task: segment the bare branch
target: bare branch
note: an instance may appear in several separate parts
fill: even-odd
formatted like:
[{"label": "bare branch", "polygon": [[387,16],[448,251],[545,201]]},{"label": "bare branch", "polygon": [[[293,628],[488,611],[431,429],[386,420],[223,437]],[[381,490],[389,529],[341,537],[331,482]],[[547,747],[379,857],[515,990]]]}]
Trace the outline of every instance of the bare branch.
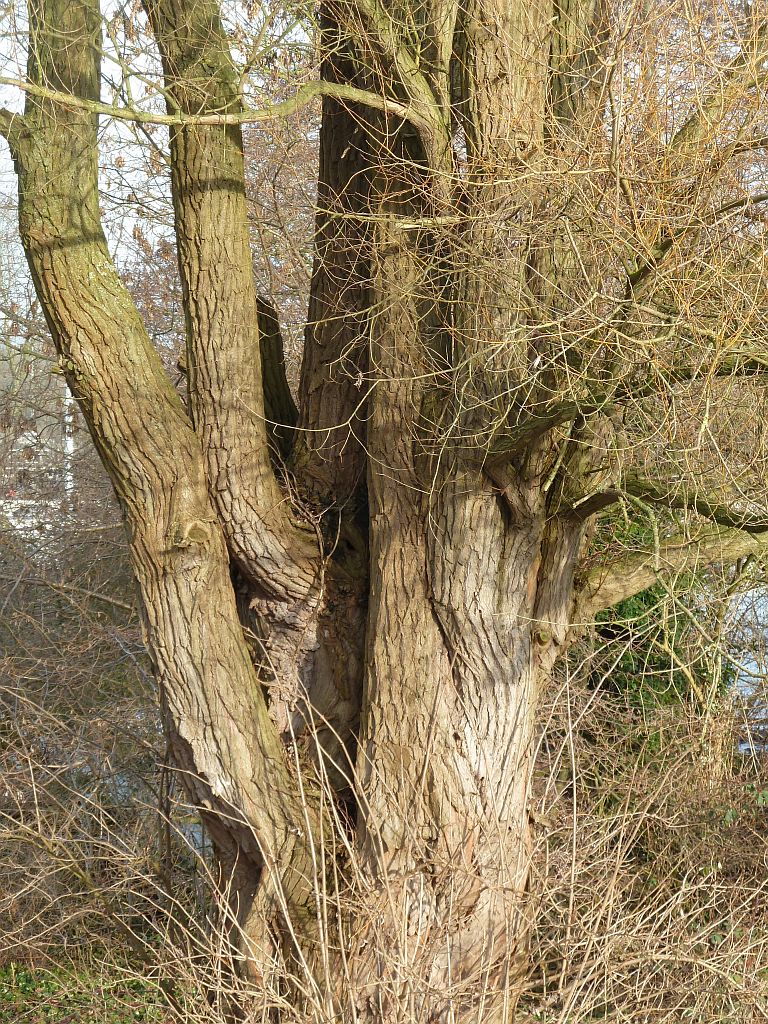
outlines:
[{"label": "bare branch", "polygon": [[[65,596],[71,595],[80,596],[89,600],[101,602],[130,613],[136,613],[135,605],[95,591],[75,585],[51,581],[41,577],[29,577],[28,582],[46,587]],[[74,601],[75,597],[67,599]]]},{"label": "bare branch", "polygon": [[768,22],[763,22],[758,28],[750,46],[745,46],[734,58],[707,97],[674,135],[667,146],[670,154],[683,155],[701,142],[702,134],[714,122],[719,121],[733,104],[741,100],[746,90],[756,87],[765,80],[766,73],[758,68],[768,57]]},{"label": "bare branch", "polygon": [[649,550],[630,554],[594,569],[588,574],[576,601],[574,622],[585,623],[591,621],[596,614],[652,586],[662,573],[675,574],[699,572],[710,566],[731,564],[748,555],[763,556],[768,553],[768,536],[765,532],[757,534],[714,527],[692,539],[681,536],[669,539],[655,551]]},{"label": "bare branch", "polygon": [[746,210],[768,201],[768,193],[758,193],[745,196],[730,202],[713,211],[710,217],[692,217],[686,225],[677,232],[667,231],[640,265],[627,278],[633,291],[654,270],[658,267],[664,258],[676,244],[682,241],[693,233],[701,231],[705,226],[715,226],[729,214]]},{"label": "bare branch", "polygon": [[[681,168],[685,167],[688,157],[696,153],[700,155],[706,131],[719,122],[733,106],[742,101],[746,91],[755,88],[766,80],[768,70],[761,67],[768,58],[768,22],[763,22],[757,29],[750,45],[745,45],[729,64],[697,108],[672,137],[666,147],[667,161],[674,162]],[[664,231],[649,253],[639,260],[637,269],[628,276],[628,285],[634,292],[667,255],[674,245],[694,229],[702,227],[701,222],[694,220],[678,232]],[[735,141],[717,153],[712,162],[712,169],[716,173],[736,154],[745,150],[742,143]],[[759,196],[745,201],[739,200],[716,212],[716,217],[738,206],[764,201],[765,197]]]},{"label": "bare branch", "polygon": [[768,512],[762,513],[752,510],[740,511],[733,507],[723,504],[713,497],[703,496],[696,492],[691,492],[683,481],[677,481],[673,484],[661,485],[633,476],[628,476],[621,487],[612,487],[584,498],[574,504],[571,511],[580,518],[585,518],[613,504],[626,495],[638,498],[647,503],[675,510],[690,510],[720,526],[753,534],[768,533]]},{"label": "bare branch", "polygon": [[[618,379],[601,393],[586,394],[580,399],[563,396],[548,403],[542,403],[536,411],[530,408],[519,412],[517,422],[505,428],[499,428],[486,456],[484,467],[490,477],[494,479],[494,472],[548,431],[580,417],[590,416],[628,402],[636,402],[657,392],[660,382],[671,386],[711,377],[758,376],[768,373],[768,357],[756,352],[735,350],[725,355],[713,352],[711,356],[719,362],[714,366],[703,362],[699,367],[687,363],[664,369],[655,364],[640,363],[622,379]],[[627,490],[613,489],[604,495],[586,495],[578,507],[581,514],[591,514],[617,500],[621,493],[633,493]],[[722,525],[741,527],[741,522],[729,522]],[[664,315],[664,311],[660,309],[657,314]],[[700,512],[709,518],[709,513]]]},{"label": "bare branch", "polygon": [[19,124],[22,120],[22,116],[9,110],[4,107],[0,107],[0,136],[11,142],[14,134],[18,130]]},{"label": "bare branch", "polygon": [[585,396],[583,401],[564,397],[549,404],[542,403],[542,411],[523,413],[518,422],[505,431],[499,431],[500,435],[489,450],[483,467],[490,477],[494,479],[494,472],[548,431],[581,417],[589,416],[601,411],[606,411],[616,400],[614,395],[607,392],[601,395]]},{"label": "bare branch", "polygon": [[[141,124],[172,126],[222,126],[260,123],[290,117],[316,98],[326,96],[341,102],[358,103],[407,120],[420,127],[432,124],[415,107],[373,92],[350,85],[321,81],[313,81],[300,85],[292,97],[259,109],[249,108],[229,112],[194,114],[179,112],[164,114],[146,111],[133,107],[100,102],[50,88],[33,82],[0,76],[0,85],[16,88],[30,96],[54,102],[68,108],[81,109],[117,120]],[[6,136],[14,119],[20,116],[3,109],[0,113],[0,133]]]}]

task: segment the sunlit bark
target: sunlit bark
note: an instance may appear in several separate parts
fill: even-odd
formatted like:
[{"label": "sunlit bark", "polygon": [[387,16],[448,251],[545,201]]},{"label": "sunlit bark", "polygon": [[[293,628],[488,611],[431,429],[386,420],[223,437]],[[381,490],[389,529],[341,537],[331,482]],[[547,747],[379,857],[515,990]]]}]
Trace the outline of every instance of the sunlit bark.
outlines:
[{"label": "sunlit bark", "polygon": [[[314,268],[299,392],[295,403],[284,376],[277,316],[255,291],[247,218],[239,75],[215,0],[145,0],[160,52],[171,128],[172,196],[187,329],[188,413],[166,375],[107,252],[97,207],[100,9],[95,0],[38,0],[29,7],[33,27],[24,118],[0,113],[19,176],[21,237],[66,376],[121,501],[173,752],[192,799],[206,818],[257,973],[277,945],[318,963],[314,893],[325,887],[327,820],[315,808],[319,774],[342,805],[350,846],[379,902],[376,913],[378,959],[362,926],[352,952],[361,1019],[396,1020],[401,993],[388,972],[406,944],[424,985],[410,1003],[419,1020],[475,1021],[482,990],[484,1022],[510,1021],[525,972],[530,853],[529,796],[537,706],[575,629],[598,611],[650,585],[660,571],[735,560],[768,544],[764,515],[740,516],[716,502],[621,473],[623,411],[631,398],[651,393],[621,346],[633,340],[630,311],[657,300],[651,281],[678,239],[657,231],[607,299],[585,240],[597,231],[598,214],[562,192],[562,177],[601,146],[613,160],[603,123],[611,66],[604,58],[610,12],[604,0],[401,4],[385,11],[376,0],[323,6],[321,39],[323,83],[356,90],[354,104],[337,91],[323,100]],[[656,505],[695,513],[717,525],[600,566],[582,561],[599,510],[638,493]],[[723,92],[671,138],[662,160],[670,175],[725,101]],[[748,80],[755,53],[727,69],[728,90]],[[597,297],[608,305],[585,328],[576,319]],[[326,977],[340,1006],[348,999],[326,957]],[[742,371],[763,372],[751,354]]]}]

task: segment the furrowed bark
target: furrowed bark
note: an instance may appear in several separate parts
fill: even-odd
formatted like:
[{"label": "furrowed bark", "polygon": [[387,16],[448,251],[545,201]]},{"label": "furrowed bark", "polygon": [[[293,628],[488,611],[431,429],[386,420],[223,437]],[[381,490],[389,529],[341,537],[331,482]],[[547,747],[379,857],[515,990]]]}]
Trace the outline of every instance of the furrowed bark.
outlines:
[{"label": "furrowed bark", "polygon": [[[377,0],[359,0],[342,29],[343,6],[323,9],[324,82],[360,91],[380,71],[380,97],[393,95],[398,109],[364,110],[336,93],[323,104],[315,266],[297,411],[281,371],[279,324],[255,293],[247,228],[242,142],[235,119],[242,113],[238,78],[217,4],[210,0],[144,0],[162,52],[169,108],[193,119],[172,124],[172,182],[188,333],[191,419],[169,382],[108,256],[98,214],[95,106],[99,106],[97,0],[43,0],[33,8],[32,86],[23,123],[0,111],[19,169],[22,234],[35,282],[67,374],[124,508],[150,649],[163,696],[174,755],[212,834],[256,970],[264,968],[275,939],[290,946],[288,916],[313,969],[313,896],[327,897],[312,856],[318,821],[287,768],[284,745],[309,725],[321,762],[355,813],[365,902],[324,947],[330,1019],[355,1001],[354,1020],[508,1024],[526,972],[531,832],[528,806],[537,706],[576,622],[671,573],[763,552],[768,537],[714,529],[579,575],[578,562],[598,506],[614,479],[620,418],[611,419],[617,381],[632,381],[623,350],[577,322],[596,277],[567,233],[579,196],[560,172],[584,157],[579,180],[589,176],[590,120],[601,124],[603,0],[474,0],[385,7]],[[231,585],[228,551],[244,579],[240,614],[253,616],[255,670],[250,663]],[[679,503],[734,525],[725,512],[686,493]],[[467,153],[447,147],[447,124],[464,128]],[[361,933],[359,945],[335,962],[334,940]],[[631,290],[614,301],[621,317],[637,302]],[[359,740],[353,796],[344,775]],[[301,995],[292,991],[285,1019],[302,1015]],[[57,102],[68,90],[82,103]],[[406,123],[403,104],[418,112]]]},{"label": "furrowed bark", "polygon": [[[282,489],[273,470],[268,444],[271,439],[294,466],[323,463],[324,452],[313,453],[322,432],[313,433],[308,460],[295,453],[290,421],[268,425],[267,417],[295,414],[281,371],[275,319],[256,294],[248,231],[242,137],[239,127],[188,125],[171,132],[171,163],[176,232],[187,322],[192,416],[202,443],[211,494],[233,556],[252,585],[251,606],[262,676],[271,682],[270,712],[285,740],[291,741],[311,726],[335,784],[341,787],[359,711],[360,659],[365,598],[359,583],[366,551],[358,530],[339,529],[338,515],[325,525],[318,510],[314,522],[299,521],[298,506]],[[210,0],[147,0],[145,5],[161,50],[169,107],[188,114],[241,110],[239,81],[217,3]],[[330,409],[318,414],[336,421],[347,414],[350,402],[329,400],[329,386],[321,390]],[[316,381],[302,386],[302,411],[309,405],[313,417]],[[361,474],[358,466],[345,475],[350,490]],[[299,479],[309,500],[318,498],[300,472]],[[330,496],[325,488],[317,508],[325,510]],[[334,357],[343,360],[345,353],[337,348]],[[343,483],[332,475],[334,488]]]},{"label": "furrowed bark", "polygon": [[285,466],[289,461],[294,442],[294,436],[298,413],[288,382],[286,374],[283,339],[277,311],[263,296],[258,299],[260,349],[265,416],[273,458],[279,466]]},{"label": "furrowed bark", "polygon": [[[372,361],[381,377],[371,397],[368,437],[371,522],[371,599],[368,630],[367,671],[358,771],[364,793],[359,841],[366,861],[380,883],[386,910],[380,908],[379,941],[391,943],[383,975],[377,974],[374,1018],[385,1020],[410,1006],[417,1019],[436,1020],[451,1012],[459,1022],[478,1017],[478,992],[483,992],[482,1020],[509,1020],[526,966],[526,898],[531,847],[528,802],[537,698],[567,640],[574,571],[582,537],[582,524],[549,515],[546,494],[523,475],[509,479],[514,492],[502,497],[474,463],[449,449],[437,460],[419,454],[418,411],[425,401],[424,307],[431,306],[417,240],[408,241],[385,224],[379,227],[375,279],[377,312],[372,323]],[[418,993],[396,983],[397,966],[406,959],[426,981]],[[384,1006],[381,992],[392,993]],[[361,971],[372,970],[363,958]]]},{"label": "furrowed bark", "polygon": [[519,161],[535,152],[542,144],[548,73],[546,54],[546,45],[552,19],[551,0],[533,0],[528,4],[510,4],[500,0],[470,0],[463,19],[466,46],[464,100],[467,112],[468,154],[480,176],[492,178],[495,171],[506,177]]},{"label": "furrowed bark", "polygon": [[[366,218],[370,201],[372,158],[367,130],[371,125],[372,112],[325,97],[322,108],[314,259],[301,374],[300,439],[294,470],[306,489],[322,500],[361,505],[365,489],[365,419],[369,378],[367,334],[370,303],[370,264],[371,230]],[[361,77],[352,54],[344,52],[340,29],[326,4],[321,10],[321,43],[324,55],[321,71],[323,81],[353,83]]]},{"label": "furrowed bark", "polygon": [[[288,601],[305,600],[317,583],[319,564],[316,532],[297,519],[280,488],[271,464],[259,340],[259,303],[253,272],[248,228],[241,126],[190,125],[171,129],[171,165],[176,234],[187,330],[189,395],[192,418],[202,444],[212,498],[233,555],[244,572],[270,599]],[[162,54],[168,108],[188,114],[240,112],[242,106],[238,78],[217,3],[210,0],[147,0],[145,6]]]},{"label": "furrowed bark", "polygon": [[[323,510],[321,530],[327,555],[322,597],[317,609],[317,649],[304,684],[320,746],[328,753],[332,782],[349,797],[362,694],[364,640],[368,592],[368,537],[365,435],[369,386],[368,322],[370,313],[370,197],[372,164],[369,132],[377,115],[368,108],[326,97],[322,103],[313,266],[299,388],[299,414],[290,468],[296,486],[312,506]],[[350,40],[344,37],[328,3],[320,11],[321,75],[324,84],[371,86],[355,62]]]},{"label": "furrowed bark", "polygon": [[[568,445],[543,424],[506,463],[503,483],[490,480],[468,447],[508,409],[510,394],[528,396],[534,414],[539,400],[535,384],[525,387],[536,318],[551,323],[552,309],[569,292],[571,265],[554,249],[538,261],[547,273],[534,314],[525,296],[526,250],[506,240],[517,208],[535,198],[516,179],[546,140],[548,72],[542,57],[553,16],[546,3],[522,10],[477,4],[463,12],[465,103],[462,120],[467,132],[470,182],[464,194],[458,244],[442,280],[434,270],[434,232],[396,229],[408,190],[381,176],[398,201],[382,204],[375,248],[371,362],[379,378],[371,397],[368,427],[371,576],[366,682],[358,768],[365,795],[360,841],[371,870],[396,906],[381,914],[382,932],[393,945],[387,963],[417,962],[425,985],[417,994],[388,976],[378,982],[391,1001],[376,1006],[375,1019],[393,1019],[407,1007],[419,1019],[510,1021],[526,966],[526,897],[531,848],[528,802],[537,700],[568,640],[575,571],[585,531],[581,521],[556,514],[563,490],[597,477],[605,451],[600,445]],[[436,368],[446,354],[455,364],[443,391]],[[416,194],[412,213],[416,223],[429,202]],[[564,443],[563,469],[547,479]],[[489,341],[497,348],[498,364],[484,355]],[[543,326],[537,338],[546,353],[548,341]],[[446,347],[431,348],[440,336],[450,338]],[[567,46],[557,74],[565,74]],[[420,158],[410,150],[410,171]]]},{"label": "furrowed bark", "polygon": [[593,118],[600,115],[599,95],[605,84],[605,74],[598,58],[608,26],[608,5],[606,0],[554,0],[549,62],[548,113],[552,120],[570,135],[584,113]]},{"label": "furrowed bark", "polygon": [[[147,645],[156,670],[174,756],[192,801],[199,807],[223,860],[248,865],[255,884],[242,889],[238,915],[250,917],[253,903],[259,906],[260,932],[252,934],[255,959],[267,956],[274,937],[286,933],[284,911],[305,916],[312,883],[312,812],[302,806],[248,655],[236,610],[224,537],[209,497],[202,450],[191,424],[109,256],[99,216],[97,115],[29,96],[22,124],[10,139],[19,183],[20,232],[35,285],[72,393],[77,399],[123,509],[140,597]],[[99,97],[100,12],[97,0],[43,0],[31,6],[30,79],[89,99]]]}]

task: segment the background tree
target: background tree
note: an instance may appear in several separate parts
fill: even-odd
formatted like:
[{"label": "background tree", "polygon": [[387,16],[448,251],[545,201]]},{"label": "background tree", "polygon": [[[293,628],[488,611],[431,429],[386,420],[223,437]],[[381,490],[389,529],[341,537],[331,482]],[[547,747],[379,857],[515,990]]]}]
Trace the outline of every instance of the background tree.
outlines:
[{"label": "background tree", "polygon": [[[762,553],[765,531],[761,373],[765,367],[761,168],[765,27],[756,6],[707,4],[683,13],[599,2],[379,6],[376,1],[324,6],[317,35],[322,75],[271,112],[250,109],[247,76],[258,63],[265,32],[248,48],[247,18],[226,21],[213,0],[147,0],[143,7],[161,57],[166,116],[136,106],[129,87],[146,69],[122,63],[127,106],[101,102],[102,16],[95,0],[30,0],[25,114],[3,113],[1,123],[18,171],[20,231],[38,296],[65,372],[120,501],[173,756],[212,837],[251,973],[263,977],[277,954],[310,962],[321,979],[374,976],[360,1013],[395,1020],[403,991],[371,953],[371,937],[354,932],[352,967],[340,972],[332,952],[347,924],[339,914],[329,938],[315,899],[329,886],[340,849],[355,850],[367,899],[378,905],[376,949],[399,946],[404,929],[425,983],[417,995],[419,1019],[475,1017],[480,983],[485,1020],[508,1020],[526,966],[524,909],[531,854],[529,804],[536,707],[575,631],[598,611],[648,587],[658,576]],[[98,208],[98,115],[169,126],[174,225],[186,330],[186,406],[169,377],[106,247]],[[287,387],[278,317],[257,289],[252,266],[241,125],[294,109],[315,94],[323,96],[314,266],[298,394]],[[600,534],[600,512],[623,498],[660,510],[651,546],[630,552]],[[328,801],[318,777],[334,789],[345,812]],[[267,27],[291,32],[287,10]]]}]

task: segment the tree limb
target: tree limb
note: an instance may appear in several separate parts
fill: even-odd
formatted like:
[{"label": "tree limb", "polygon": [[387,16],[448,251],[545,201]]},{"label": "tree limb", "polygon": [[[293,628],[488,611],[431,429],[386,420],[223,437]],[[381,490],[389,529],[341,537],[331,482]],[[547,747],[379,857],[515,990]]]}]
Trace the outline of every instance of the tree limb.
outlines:
[{"label": "tree limb", "polygon": [[7,139],[12,130],[14,120],[17,115],[7,109],[8,108],[0,107],[0,135]]},{"label": "tree limb", "polygon": [[[530,408],[517,411],[517,421],[505,427],[498,427],[487,451],[484,467],[490,476],[548,431],[580,417],[590,416],[616,406],[646,398],[653,393],[660,378],[670,386],[712,377],[757,376],[768,374],[768,356],[748,351],[734,351],[724,356],[713,352],[713,357],[719,360],[716,366],[701,367],[683,364],[662,370],[654,364],[649,368],[649,363],[637,363],[636,372],[629,372],[605,391],[586,394],[581,400],[564,396],[540,405],[540,412]],[[589,507],[589,514],[617,500],[621,492],[613,491],[604,500],[602,495],[585,496],[583,505],[579,506],[584,513]],[[591,509],[585,502],[597,502]],[[665,311],[659,310],[659,315],[663,317]]]},{"label": "tree limb", "polygon": [[[93,100],[50,88],[34,82],[0,76],[0,85],[16,88],[27,94],[40,99],[52,101],[65,107],[85,110],[117,120],[143,124],[171,126],[226,126],[258,123],[290,117],[316,98],[326,96],[341,102],[357,103],[400,117],[413,123],[418,127],[432,126],[432,121],[424,117],[412,103],[403,103],[365,89],[341,83],[313,81],[298,87],[293,96],[262,108],[245,108],[237,111],[194,113],[179,111],[163,114]],[[16,115],[4,109],[0,112],[0,134],[6,136]]]},{"label": "tree limb", "polygon": [[[143,609],[144,632],[158,682],[175,762],[192,801],[198,806],[219,850],[243,859],[255,870],[288,864],[281,876],[283,903],[267,891],[277,928],[285,905],[301,913],[310,900],[313,865],[310,834],[316,819],[285,763],[284,748],[268,710],[239,622],[224,536],[212,503],[199,439],[109,253],[100,218],[98,178],[98,124],[90,111],[28,99],[16,163],[19,180],[21,236],[37,293],[58,352],[63,356],[68,384],[81,409],[122,508]],[[30,6],[30,75],[34,81],[61,80],[65,88],[99,97],[101,13],[98,0],[39,0]]]},{"label": "tree limb", "polygon": [[635,595],[653,585],[661,573],[694,573],[710,566],[734,563],[747,555],[764,556],[768,553],[768,536],[765,532],[757,534],[714,527],[692,539],[681,536],[669,539],[655,551],[649,550],[633,553],[591,570],[582,584],[576,601],[574,622],[587,623],[599,612]]},{"label": "tree limb", "polygon": [[563,398],[544,405],[544,411],[523,413],[517,423],[506,430],[498,432],[499,436],[489,449],[484,464],[485,471],[493,478],[494,473],[548,431],[571,421],[581,416],[588,416],[606,409],[614,400],[614,396],[608,393],[603,395],[586,397],[582,402],[576,399]]},{"label": "tree limb", "polygon": [[[171,174],[175,227],[187,328],[188,386],[192,419],[201,441],[212,497],[231,552],[244,574],[267,595],[285,602],[307,599],[320,573],[316,530],[303,524],[290,508],[273,470],[261,360],[259,302],[252,268],[242,135],[238,122],[222,127],[192,122],[175,123],[170,132]],[[162,58],[166,97],[170,116],[239,116],[242,110],[238,72],[233,60],[217,2],[206,0],[182,6],[172,0],[143,0]],[[271,336],[274,349],[276,323],[273,317]]]},{"label": "tree limb", "polygon": [[[704,132],[723,118],[728,110],[742,99],[746,90],[763,83],[768,77],[768,71],[757,69],[768,57],[768,20],[759,26],[753,38],[753,46],[748,49],[744,47],[727,66],[722,75],[697,108],[674,134],[666,146],[665,155],[667,161],[676,163],[684,175],[688,157],[701,152]],[[638,261],[637,269],[628,275],[628,287],[634,294],[640,285],[659,264],[678,241],[694,227],[701,227],[701,223],[693,222],[675,234],[666,229],[647,254]],[[737,153],[743,151],[737,142],[732,142],[711,161],[715,173]],[[758,197],[755,201],[762,202],[765,197]],[[732,207],[740,205],[739,200]],[[726,211],[717,211],[717,215]]]},{"label": "tree limb", "polygon": [[673,136],[666,149],[669,155],[684,155],[700,143],[703,131],[722,118],[733,102],[742,98],[745,89],[753,88],[763,82],[767,73],[757,70],[759,65],[768,58],[768,21],[764,21],[758,28],[754,36],[754,45],[748,49],[744,47],[731,61],[717,84]]},{"label": "tree limb", "polygon": [[4,107],[0,107],[0,137],[4,138],[9,144],[13,150],[19,132],[24,122],[24,118],[21,114],[11,111]]},{"label": "tree limb", "polygon": [[738,530],[757,535],[768,531],[768,513],[761,514],[751,511],[740,512],[718,501],[714,497],[701,496],[697,493],[689,493],[682,481],[677,482],[679,489],[673,491],[673,485],[662,486],[636,476],[628,476],[621,487],[611,487],[582,499],[571,506],[570,512],[580,518],[586,518],[617,502],[626,495],[638,498],[649,504],[676,510],[691,510],[721,527]]}]

